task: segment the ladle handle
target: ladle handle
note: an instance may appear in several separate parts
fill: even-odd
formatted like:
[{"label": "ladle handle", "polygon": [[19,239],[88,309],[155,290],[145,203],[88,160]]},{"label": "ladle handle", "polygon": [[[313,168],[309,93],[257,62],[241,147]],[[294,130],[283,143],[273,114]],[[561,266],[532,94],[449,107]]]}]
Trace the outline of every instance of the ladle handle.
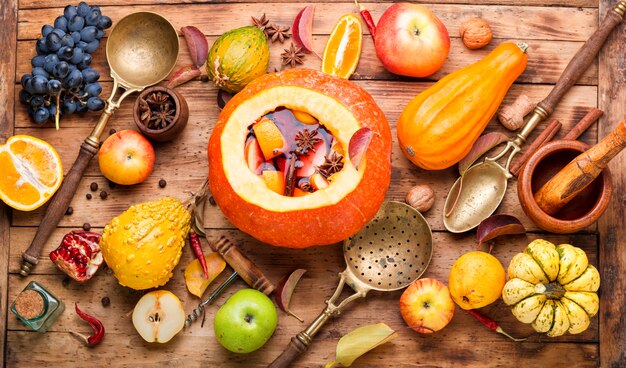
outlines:
[{"label": "ladle handle", "polygon": [[607,166],[610,161],[614,157],[626,147],[626,119],[623,119],[611,133],[594,146],[581,154],[568,164],[546,183],[534,196],[539,207],[547,214],[552,215],[558,211],[591,183]]},{"label": "ladle handle", "polygon": [[99,149],[86,142],[82,143],[78,156],[59,189],[50,202],[46,210],[45,214],[29,247],[22,255],[22,263],[20,273],[23,276],[28,276],[31,270],[38,262],[38,258],[44,246],[52,232],[56,227],[60,220],[64,215],[74,195],[85,170],[92,158]]},{"label": "ladle handle", "polygon": [[608,11],[604,19],[592,36],[587,40],[570,61],[557,82],[557,83],[548,96],[537,105],[547,112],[547,116],[551,115],[560,100],[592,63],[606,39],[611,32],[623,19],[626,8],[626,1],[620,1],[614,9]]}]

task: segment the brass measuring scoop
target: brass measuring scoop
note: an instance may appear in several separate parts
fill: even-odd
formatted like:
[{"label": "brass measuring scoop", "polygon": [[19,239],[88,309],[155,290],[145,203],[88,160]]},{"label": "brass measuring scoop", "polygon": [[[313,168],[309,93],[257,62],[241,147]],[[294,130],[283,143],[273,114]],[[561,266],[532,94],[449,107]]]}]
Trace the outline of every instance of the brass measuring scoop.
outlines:
[{"label": "brass measuring scoop", "polygon": [[[614,8],[608,11],[605,18],[594,33],[577,52],[570,61],[548,96],[538,104],[520,132],[506,146],[499,154],[492,158],[487,158],[482,162],[471,167],[454,183],[449,192],[444,207],[443,223],[447,230],[454,233],[464,232],[472,229],[477,226],[497,209],[505,195],[508,179],[512,176],[509,171],[512,158],[520,151],[520,147],[534,128],[551,114],[560,100],[592,63],[609,34],[622,20],[626,11],[626,1],[620,1]],[[496,162],[510,152],[505,167]]]},{"label": "brass measuring scoop", "polygon": [[[405,288],[423,274],[431,260],[432,252],[432,234],[429,225],[420,213],[406,204],[398,202],[386,202],[372,221],[352,237],[344,241],[343,248],[347,268],[339,274],[339,284],[330,299],[326,301],[327,307],[310,325],[307,329],[297,334],[283,352],[269,367],[276,368],[286,367],[308,348],[317,333],[329,318],[339,315],[350,302],[365,297],[370,290],[385,291],[392,291]],[[335,305],[346,283],[356,292]]]},{"label": "brass measuring scoop", "polygon": [[[82,144],[77,158],[48,207],[30,247],[22,255],[21,275],[26,277],[37,262],[43,246],[66,211],[88,164],[99,148],[101,136],[109,120],[124,98],[149,86],[159,82],[169,75],[176,63],[179,49],[178,34],[172,24],[160,15],[150,12],[137,12],[126,16],[115,25],[109,34],[106,46],[106,53],[113,84],[113,89],[98,123]],[[124,91],[117,100],[113,100],[121,87]]]}]

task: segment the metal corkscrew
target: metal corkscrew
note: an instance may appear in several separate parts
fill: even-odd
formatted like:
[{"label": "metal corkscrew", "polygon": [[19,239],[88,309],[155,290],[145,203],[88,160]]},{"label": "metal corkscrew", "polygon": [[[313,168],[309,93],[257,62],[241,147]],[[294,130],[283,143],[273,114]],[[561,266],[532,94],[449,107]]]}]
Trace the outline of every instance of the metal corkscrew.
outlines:
[{"label": "metal corkscrew", "polygon": [[211,303],[232,281],[236,279],[239,275],[235,270],[223,283],[219,285],[219,286],[207,299],[203,301],[195,308],[191,314],[188,314],[187,318],[185,322],[185,327],[189,327],[193,322],[197,320],[202,313],[205,307]]}]

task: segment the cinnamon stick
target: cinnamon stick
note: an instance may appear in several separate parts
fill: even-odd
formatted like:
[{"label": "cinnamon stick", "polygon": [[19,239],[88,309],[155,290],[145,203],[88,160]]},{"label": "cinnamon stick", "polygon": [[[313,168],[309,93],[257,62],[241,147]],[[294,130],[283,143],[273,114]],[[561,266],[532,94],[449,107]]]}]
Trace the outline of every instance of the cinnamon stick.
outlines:
[{"label": "cinnamon stick", "polygon": [[517,176],[529,158],[542,146],[553,138],[557,133],[560,129],[562,125],[557,119],[552,119],[547,126],[541,133],[532,143],[526,151],[522,154],[518,160],[512,167],[510,171],[512,175]]},{"label": "cinnamon stick", "polygon": [[572,129],[563,138],[563,140],[575,140],[585,131],[596,121],[603,115],[603,111],[596,108],[592,108]]}]

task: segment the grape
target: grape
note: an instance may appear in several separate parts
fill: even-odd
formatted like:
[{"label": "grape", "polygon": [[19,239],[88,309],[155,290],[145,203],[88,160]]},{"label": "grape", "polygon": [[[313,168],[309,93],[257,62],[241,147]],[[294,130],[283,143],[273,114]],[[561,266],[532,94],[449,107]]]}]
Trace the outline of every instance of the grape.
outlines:
[{"label": "grape", "polygon": [[76,88],[82,84],[83,80],[81,72],[78,70],[74,70],[65,78],[64,79],[64,85],[68,88]]},{"label": "grape", "polygon": [[78,65],[77,63],[77,67],[81,69],[85,69],[89,67],[89,66],[92,61],[92,57],[91,55],[87,53],[88,54],[84,54],[83,59]]},{"label": "grape", "polygon": [[54,27],[50,25],[47,24],[42,27],[41,32],[42,36],[45,37],[50,33],[53,31]]},{"label": "grape", "polygon": [[25,89],[21,89],[19,93],[19,98],[20,102],[24,104],[29,103],[31,96],[30,92],[29,94]]},{"label": "grape", "polygon": [[88,109],[87,103],[80,103],[76,105],[78,106],[77,107],[76,111],[77,113],[81,113],[89,110]]},{"label": "grape", "polygon": [[47,84],[48,80],[44,77],[39,75],[34,75],[30,81],[30,83],[32,86],[33,92],[36,93],[41,94],[46,93],[47,89]]},{"label": "grape", "polygon": [[56,57],[56,54],[53,54],[56,58],[58,60],[56,61],[46,61],[44,65],[44,69],[50,74],[54,74],[54,70],[55,66],[59,63],[58,58],[59,57]]},{"label": "grape", "polygon": [[73,32],[77,31],[80,32],[80,30],[84,28],[85,23],[85,19],[81,16],[79,15],[75,15],[68,23],[68,30]]},{"label": "grape", "polygon": [[39,38],[36,42],[36,46],[35,46],[37,54],[40,55],[44,55],[48,54],[48,50],[45,44],[45,39],[47,38]]},{"label": "grape", "polygon": [[87,26],[80,31],[81,36],[81,40],[86,42],[89,43],[95,40],[96,38],[97,32],[97,28],[93,26]]},{"label": "grape", "polygon": [[97,81],[98,80],[100,76],[97,70],[94,69],[89,67],[82,70],[83,79],[85,83],[92,83]]},{"label": "grape", "polygon": [[99,44],[99,40],[96,40],[89,42],[87,47],[83,50],[89,53],[91,53],[95,52],[98,48],[100,43]]},{"label": "grape", "polygon": [[87,107],[89,110],[96,111],[103,109],[105,104],[103,100],[97,97],[90,97],[87,102]]},{"label": "grape", "polygon": [[78,4],[77,9],[77,13],[82,16],[84,17],[88,15],[90,13],[91,9],[91,7],[86,3],[82,1]]},{"label": "grape", "polygon": [[30,94],[34,94],[35,92],[32,83],[32,78],[28,78],[24,84],[23,85],[24,90],[25,90]]},{"label": "grape", "polygon": [[73,49],[73,54],[71,58],[70,57],[70,62],[75,65],[81,62],[83,58],[84,54],[83,49],[77,47]]},{"label": "grape", "polygon": [[54,31],[52,32],[46,36],[45,43],[47,50],[54,52],[58,51],[62,46],[61,39],[62,36],[60,36],[56,33]]},{"label": "grape", "polygon": [[28,82],[29,82],[32,77],[32,75],[30,74],[26,74],[22,75],[20,82],[23,87],[25,87]]},{"label": "grape", "polygon": [[41,55],[37,55],[31,59],[31,63],[33,67],[43,67],[45,63],[45,56]]},{"label": "grape", "polygon": [[32,75],[38,75],[42,76],[47,79],[48,77],[49,79],[49,74],[44,68],[40,67],[34,67],[32,70]]},{"label": "grape", "polygon": [[56,18],[54,24],[54,28],[61,30],[65,32],[67,31],[67,27],[68,21],[64,16],[60,16]]},{"label": "grape", "polygon": [[63,37],[65,35],[65,31],[61,30],[62,29],[55,28],[51,33],[57,34],[59,37]]},{"label": "grape", "polygon": [[92,6],[92,9],[90,13],[85,17],[85,21],[88,26],[94,26],[98,25],[101,19],[101,13],[99,9],[94,9]]},{"label": "grape", "polygon": [[103,30],[106,29],[110,28],[112,24],[112,20],[107,16],[103,16],[105,15],[101,16],[100,22],[98,23],[98,27]]},{"label": "grape", "polygon": [[53,101],[48,107],[49,115],[52,117],[56,115],[56,105]]},{"label": "grape", "polygon": [[73,48],[68,46],[63,46],[58,50],[57,54],[60,60],[65,61],[69,61],[73,55]]},{"label": "grape", "polygon": [[48,54],[50,55],[46,55],[45,59],[46,63],[55,63],[59,62],[58,56],[55,54]]},{"label": "grape", "polygon": [[93,82],[95,83],[90,83],[85,85],[85,91],[89,96],[93,97],[97,96],[101,93],[102,89],[101,85],[97,82]]},{"label": "grape", "polygon": [[75,6],[71,5],[67,5],[64,9],[64,14],[65,18],[69,21],[70,20],[76,15],[77,15],[77,10]]},{"label": "grape", "polygon": [[64,46],[74,47],[75,42],[74,41],[74,40],[70,34],[65,34],[61,39],[61,44]]},{"label": "grape", "polygon": [[36,123],[41,124],[45,123],[48,120],[50,116],[48,109],[44,107],[40,107],[34,111],[33,118]]},{"label": "grape", "polygon": [[104,31],[100,29],[97,30],[96,39],[99,40],[104,36]]},{"label": "grape", "polygon": [[70,72],[69,64],[64,61],[63,61],[56,63],[53,69],[52,73],[54,77],[60,79],[64,79]]},{"label": "grape", "polygon": [[[80,48],[84,50],[87,48],[88,45],[89,44],[83,41],[79,41],[76,45],[76,47]],[[80,37],[80,32],[79,35]]]},{"label": "grape", "polygon": [[38,107],[43,105],[44,103],[44,96],[40,94],[34,94],[36,95],[32,95],[29,102],[32,107]]},{"label": "grape", "polygon": [[48,81],[47,88],[49,94],[56,94],[62,90],[62,83],[58,80],[52,79]]},{"label": "grape", "polygon": [[64,114],[71,114],[75,112],[77,108],[77,103],[71,99],[70,98],[63,100],[63,104],[61,110]]}]

